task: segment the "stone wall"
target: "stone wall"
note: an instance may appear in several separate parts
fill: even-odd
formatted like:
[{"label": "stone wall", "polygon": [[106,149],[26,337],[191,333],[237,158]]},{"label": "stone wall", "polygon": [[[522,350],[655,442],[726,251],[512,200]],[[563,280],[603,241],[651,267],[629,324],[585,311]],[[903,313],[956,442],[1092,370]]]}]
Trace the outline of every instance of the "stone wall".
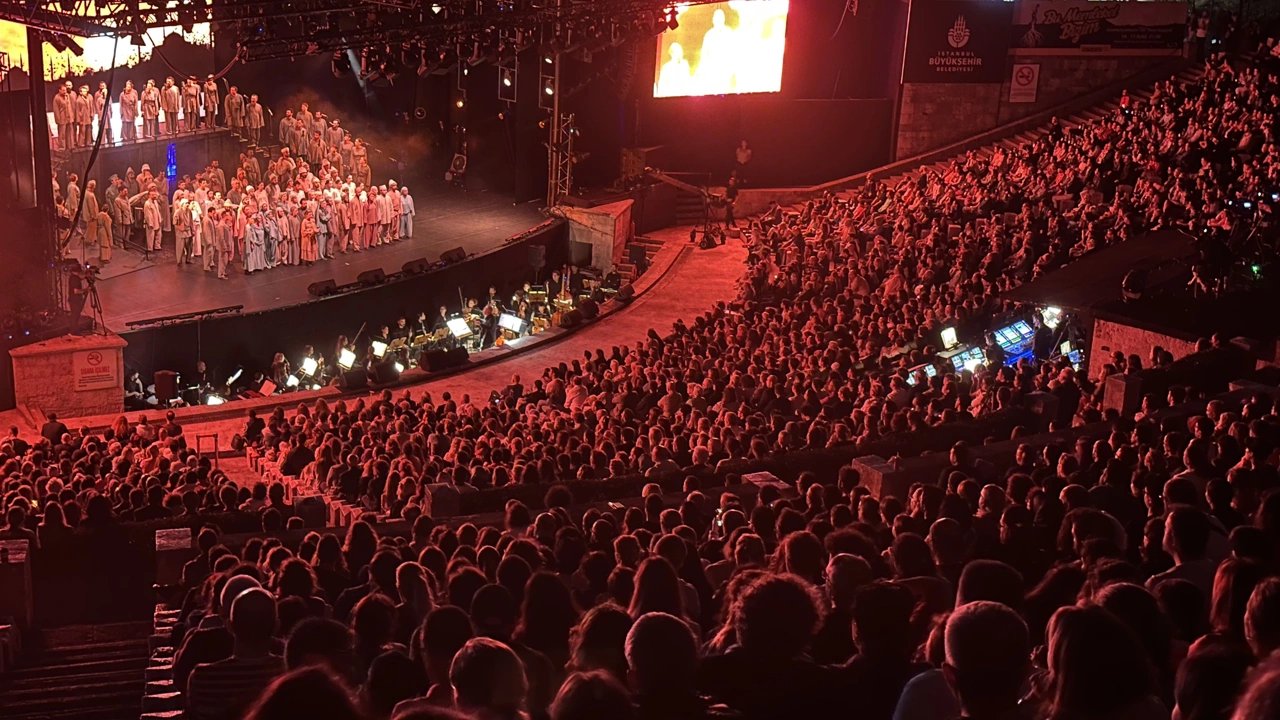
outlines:
[{"label": "stone wall", "polygon": [[[1141,73],[1149,68],[1168,63],[1171,59],[1166,56],[1075,56],[1010,56],[1008,62],[1009,68],[999,96],[998,124],[1008,123],[1058,106],[1079,96]],[[1038,89],[1036,103],[1008,103],[1013,63],[1025,63],[1040,64]]]},{"label": "stone wall", "polygon": [[[1048,110],[1086,94],[1178,60],[1173,56],[1108,56],[1064,55],[1060,56],[1009,56],[1005,82],[998,84],[934,84],[910,83],[902,85],[897,126],[896,159],[903,159],[939,148],[1025,117]],[[1036,103],[1008,103],[1012,65],[1017,62],[1039,63],[1040,72]]]},{"label": "stone wall", "polygon": [[1135,354],[1142,358],[1144,365],[1148,362],[1151,349],[1157,345],[1173,353],[1176,360],[1192,353],[1196,347],[1194,341],[1184,338],[1104,319],[1095,319],[1093,329],[1088,371],[1089,377],[1100,377],[1104,366],[1109,361],[1112,354],[1117,351],[1122,352],[1126,355]]},{"label": "stone wall", "polygon": [[901,159],[911,157],[959,141],[997,126],[1002,86],[994,84],[954,84],[910,83],[902,85],[895,157]]},{"label": "stone wall", "polygon": [[[117,413],[123,411],[123,383],[124,379],[123,350],[127,343],[117,335],[94,335],[85,336],[68,335],[10,350],[13,363],[16,402],[42,415],[53,412],[64,418]],[[78,383],[76,376],[78,371],[82,376]],[[94,377],[88,377],[87,372],[94,372]],[[104,381],[111,378],[109,386]]]}]

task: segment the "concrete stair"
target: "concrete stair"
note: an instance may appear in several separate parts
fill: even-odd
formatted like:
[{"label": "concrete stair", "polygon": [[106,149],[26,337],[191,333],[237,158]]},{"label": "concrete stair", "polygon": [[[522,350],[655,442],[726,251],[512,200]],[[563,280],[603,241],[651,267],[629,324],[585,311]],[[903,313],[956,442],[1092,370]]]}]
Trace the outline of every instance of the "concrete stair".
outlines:
[{"label": "concrete stair", "polygon": [[147,636],[151,630],[146,623],[126,623],[108,626],[114,638],[91,637],[102,634],[103,626],[98,626],[81,634],[82,640],[69,639],[66,629],[44,634],[24,656],[20,665],[0,679],[0,716],[8,720],[26,720],[70,718],[89,720],[134,720],[139,717],[149,659]]},{"label": "concrete stair", "polygon": [[624,284],[635,280],[638,275],[636,266],[630,262],[630,248],[639,246],[644,249],[647,264],[651,266],[655,256],[665,243],[661,240],[645,236],[636,236],[629,242],[621,260],[615,263],[615,266],[622,277]]}]

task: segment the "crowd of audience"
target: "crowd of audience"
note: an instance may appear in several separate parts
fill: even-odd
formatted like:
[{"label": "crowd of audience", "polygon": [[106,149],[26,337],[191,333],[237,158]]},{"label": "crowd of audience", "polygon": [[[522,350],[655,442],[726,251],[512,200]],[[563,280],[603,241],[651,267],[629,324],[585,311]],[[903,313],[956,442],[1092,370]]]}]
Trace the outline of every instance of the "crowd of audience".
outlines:
[{"label": "crowd of audience", "polygon": [[[906,370],[935,355],[927,339],[943,325],[981,327],[1000,312],[999,293],[1086,253],[1170,225],[1228,246],[1244,218],[1231,208],[1280,187],[1274,131],[1280,91],[1275,70],[1214,60],[1196,83],[1162,83],[1149,103],[1126,99],[1112,116],[988,156],[973,154],[891,186],[871,182],[845,199],[819,197],[792,214],[774,210],[752,223],[750,257],[741,295],[673,333],[552,367],[528,386],[517,376],[490,400],[384,394],[250,419],[244,439],[265,451],[282,475],[412,524],[411,538],[383,537],[361,520],[341,539],[311,532],[296,547],[272,536],[225,547],[213,526],[200,529],[200,556],[186,567],[174,673],[192,718],[588,718],[818,717],[921,718],[1272,718],[1280,706],[1280,471],[1280,405],[1268,395],[1213,400],[1188,420],[1164,419],[1152,397],[1136,418],[1101,412],[1095,385],[1060,361],[987,368],[908,384]],[[51,423],[38,444],[13,437],[0,444],[10,534],[37,539],[132,519],[234,510],[260,512],[264,531],[296,525],[280,483],[237,489],[184,446],[180,425],[132,426],[123,420],[108,433],[88,436]],[[907,498],[871,497],[850,467],[829,479],[802,472],[792,492],[702,494],[722,461],[867,442],[1015,406],[1031,390],[1048,390],[1060,399],[1059,426],[1106,419],[1110,431],[1069,446],[1023,446],[1005,474],[957,444],[940,483],[914,486]],[[504,528],[440,525],[422,511],[429,482],[461,492],[518,483],[551,485],[542,514],[509,503]],[[646,488],[643,507],[569,512],[569,492],[553,483],[629,475],[684,476],[684,500],[668,508],[656,486]],[[1107,372],[1138,371],[1142,359],[1118,357]],[[1196,393],[1175,387],[1166,404],[1186,407]]]}]

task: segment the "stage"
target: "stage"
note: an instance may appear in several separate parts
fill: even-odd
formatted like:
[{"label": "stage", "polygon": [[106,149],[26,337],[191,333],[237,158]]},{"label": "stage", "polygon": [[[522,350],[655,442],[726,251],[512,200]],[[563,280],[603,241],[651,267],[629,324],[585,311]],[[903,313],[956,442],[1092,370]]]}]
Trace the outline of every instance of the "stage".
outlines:
[{"label": "stage", "polygon": [[[358,253],[350,253],[308,266],[282,266],[247,276],[237,264],[227,280],[218,280],[214,272],[207,273],[197,264],[176,267],[171,237],[166,240],[166,248],[146,262],[140,252],[117,250],[98,285],[106,325],[115,332],[126,332],[128,322],[243,304],[245,314],[309,301],[308,284],[331,278],[340,285],[354,281],[360,272],[381,267],[387,274],[399,271],[405,262],[421,258],[435,262],[443,252],[461,246],[470,256],[502,245],[506,239],[531,229],[544,219],[536,203],[514,206],[509,197],[490,193],[466,192],[438,182],[425,185],[409,185],[417,207],[413,238]],[[96,249],[85,253],[89,262],[96,262]],[[72,255],[78,257],[78,247],[72,245]]]}]

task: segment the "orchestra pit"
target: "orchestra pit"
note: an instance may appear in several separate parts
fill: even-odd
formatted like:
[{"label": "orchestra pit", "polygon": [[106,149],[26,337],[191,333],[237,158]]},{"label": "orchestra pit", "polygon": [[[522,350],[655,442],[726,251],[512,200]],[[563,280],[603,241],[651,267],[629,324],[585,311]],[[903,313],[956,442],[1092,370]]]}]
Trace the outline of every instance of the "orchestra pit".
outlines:
[{"label": "orchestra pit", "polygon": [[1097,0],[204,0],[0,0],[0,460],[0,719],[65,720],[1274,720],[1280,713],[1280,16],[1276,3]]}]

